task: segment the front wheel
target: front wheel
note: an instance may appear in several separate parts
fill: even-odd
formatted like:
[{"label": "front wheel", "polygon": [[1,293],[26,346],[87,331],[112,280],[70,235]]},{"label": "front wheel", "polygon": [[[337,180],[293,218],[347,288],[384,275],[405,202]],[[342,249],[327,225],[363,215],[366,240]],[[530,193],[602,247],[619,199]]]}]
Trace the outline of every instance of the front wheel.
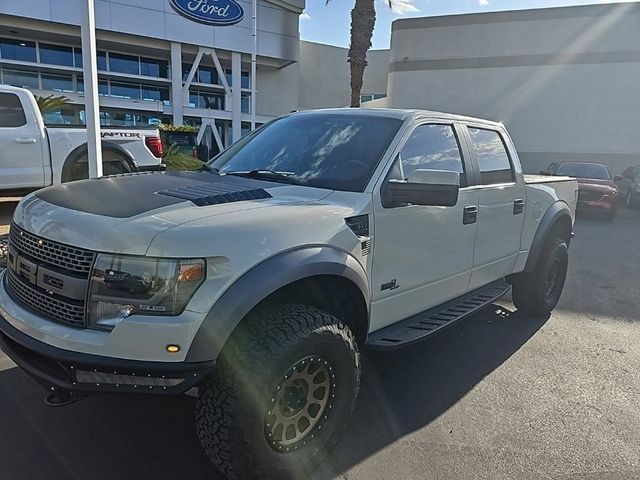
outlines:
[{"label": "front wheel", "polygon": [[568,268],[568,249],[566,241],[561,238],[551,238],[544,247],[534,269],[529,272],[518,274],[513,283],[512,299],[515,306],[524,312],[536,315],[546,315],[554,309],[560,298],[564,285]]},{"label": "front wheel", "polygon": [[310,470],[323,460],[337,442],[352,411],[359,388],[360,376],[360,357],[355,340],[349,328],[327,312],[304,305],[281,305],[254,312],[245,319],[223,352],[214,374],[201,385],[196,408],[196,420],[198,435],[206,453],[215,466],[230,479],[256,478],[260,479],[305,478]]}]

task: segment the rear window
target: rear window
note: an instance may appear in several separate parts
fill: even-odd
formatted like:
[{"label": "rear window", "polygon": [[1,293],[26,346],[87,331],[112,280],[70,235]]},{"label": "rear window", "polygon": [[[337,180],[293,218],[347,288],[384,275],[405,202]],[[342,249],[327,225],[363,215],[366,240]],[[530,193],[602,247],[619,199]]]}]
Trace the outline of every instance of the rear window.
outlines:
[{"label": "rear window", "polygon": [[481,176],[481,184],[488,185],[507,183],[514,182],[514,177],[512,167],[505,145],[500,134],[496,131],[469,127],[469,131],[475,151]]},{"label": "rear window", "polygon": [[9,93],[0,93],[0,127],[19,127],[26,124],[26,117],[19,98],[17,95]]}]

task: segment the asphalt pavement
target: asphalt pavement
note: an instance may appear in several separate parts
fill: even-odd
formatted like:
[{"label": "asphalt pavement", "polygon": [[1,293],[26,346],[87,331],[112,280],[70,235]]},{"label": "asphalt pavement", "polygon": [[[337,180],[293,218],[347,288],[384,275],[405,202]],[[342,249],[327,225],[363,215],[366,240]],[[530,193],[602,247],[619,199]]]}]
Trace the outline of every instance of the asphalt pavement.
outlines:
[{"label": "asphalt pavement", "polygon": [[[359,401],[347,432],[332,459],[313,477],[318,480],[337,478],[352,480],[424,479],[538,479],[587,480],[640,479],[640,211],[622,211],[612,224],[593,218],[579,218],[574,229],[577,235],[570,249],[570,272],[561,302],[550,318],[533,318],[516,312],[508,299],[417,346],[386,353],[365,352],[365,371]],[[0,478],[25,480],[148,479],[169,478],[223,480],[210,466],[196,439],[193,415],[194,399],[186,396],[171,398],[95,395],[65,408],[46,408],[42,388],[0,355]]]}]

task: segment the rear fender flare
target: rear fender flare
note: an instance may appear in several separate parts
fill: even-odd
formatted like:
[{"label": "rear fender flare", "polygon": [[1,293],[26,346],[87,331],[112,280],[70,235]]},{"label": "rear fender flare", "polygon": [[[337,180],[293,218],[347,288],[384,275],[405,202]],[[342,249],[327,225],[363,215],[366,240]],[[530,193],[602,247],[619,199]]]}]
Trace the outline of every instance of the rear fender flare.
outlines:
[{"label": "rear fender flare", "polygon": [[[130,152],[120,145],[109,141],[101,141],[101,147],[103,152],[112,152],[116,153],[122,157],[128,165],[132,172],[138,171],[138,169],[134,159]],[[61,172],[61,181],[64,182],[70,168],[76,161],[88,153],[88,147],[87,143],[83,143],[70,152],[63,165]]]},{"label": "rear fender flare", "polygon": [[[571,226],[572,218],[571,211],[566,203],[561,201],[557,201],[548,208],[541,220],[539,224],[532,243],[524,270],[524,272],[532,271],[535,267],[541,254],[547,240],[554,229],[564,219],[568,219]],[[567,243],[571,241],[571,235],[568,236]]]}]

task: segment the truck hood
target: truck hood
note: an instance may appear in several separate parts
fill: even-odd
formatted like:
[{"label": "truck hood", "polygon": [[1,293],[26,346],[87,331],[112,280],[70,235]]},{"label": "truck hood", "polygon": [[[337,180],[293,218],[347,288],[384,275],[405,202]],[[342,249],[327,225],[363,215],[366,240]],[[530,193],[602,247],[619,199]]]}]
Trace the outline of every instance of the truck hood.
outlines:
[{"label": "truck hood", "polygon": [[153,239],[163,232],[179,225],[201,219],[243,211],[317,202],[331,194],[330,190],[250,179],[199,171],[134,174],[79,181],[44,189],[25,197],[14,213],[14,223],[37,235],[60,242],[97,251],[144,255]]}]

